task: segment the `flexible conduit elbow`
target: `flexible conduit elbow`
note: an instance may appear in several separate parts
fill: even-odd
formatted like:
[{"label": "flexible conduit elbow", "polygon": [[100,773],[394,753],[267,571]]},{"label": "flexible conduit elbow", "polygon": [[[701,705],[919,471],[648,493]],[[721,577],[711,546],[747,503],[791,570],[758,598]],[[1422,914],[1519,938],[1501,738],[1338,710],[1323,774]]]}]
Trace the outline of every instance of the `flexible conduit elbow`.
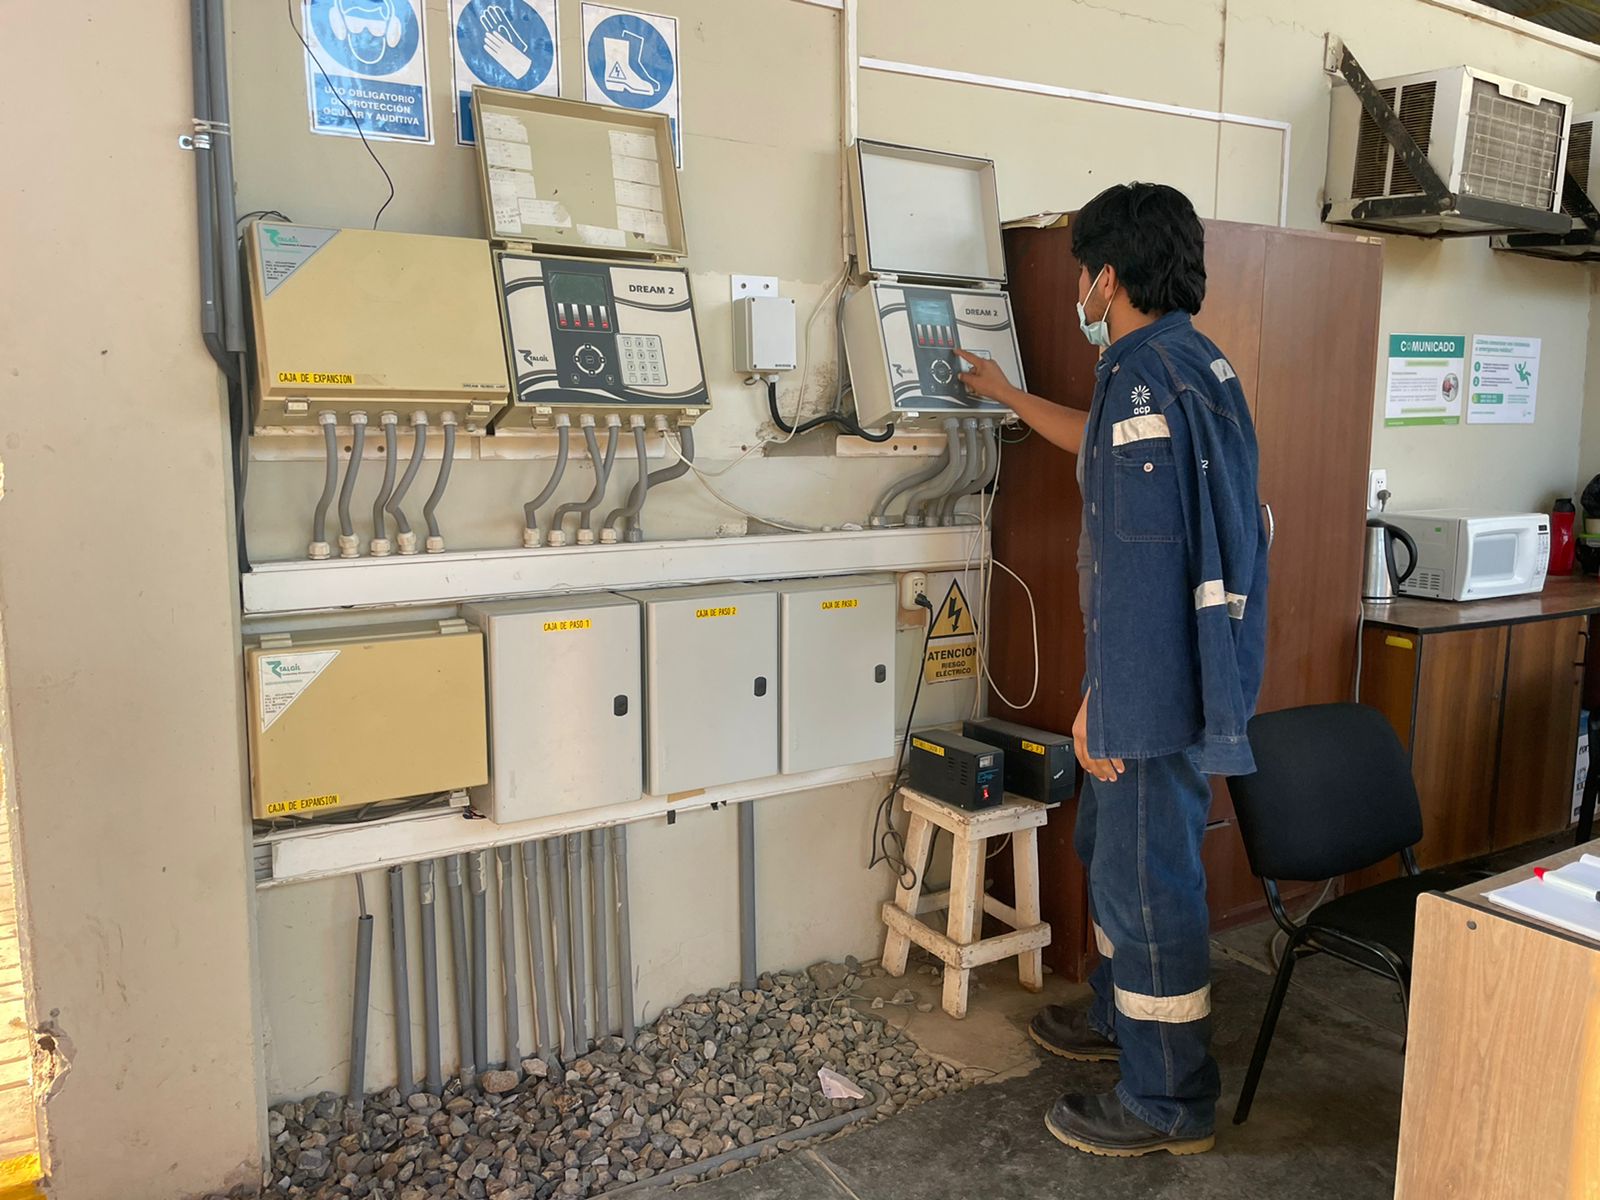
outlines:
[{"label": "flexible conduit elbow", "polygon": [[363,455],[365,434],[368,418],[365,412],[356,411],[351,414],[352,431],[351,457],[347,465],[338,503],[338,515],[340,527],[339,548],[341,558],[353,558],[359,554],[359,540],[355,534],[351,509],[356,481]]},{"label": "flexible conduit elbow", "polygon": [[326,538],[327,514],[333,502],[338,485],[338,456],[336,418],[333,412],[323,412],[318,416],[323,432],[325,465],[324,486],[314,511],[313,520],[313,536],[307,555],[314,560],[329,558],[330,548]]},{"label": "flexible conduit elbow", "polygon": [[443,455],[434,486],[424,505],[424,517],[428,533],[425,549],[429,553],[440,553],[446,548],[435,512],[449,485],[456,444],[456,419],[454,413],[445,413],[441,419],[444,440]]},{"label": "flexible conduit elbow", "polygon": [[[565,544],[565,533],[564,524],[567,514],[581,509],[581,503],[571,502],[557,508],[551,519],[547,540],[550,546],[560,546]],[[591,419],[584,418],[581,428],[587,454],[595,470],[598,484],[600,476],[601,457],[598,443]]]},{"label": "flexible conduit elbow", "polygon": [[948,525],[954,523],[953,513],[958,500],[969,492],[986,466],[984,443],[980,441],[976,419],[969,418],[963,421],[963,442],[966,461],[963,471],[947,493],[929,504],[925,512],[925,523],[930,526],[937,524]]},{"label": "flexible conduit elbow", "polygon": [[625,529],[641,512],[647,497],[650,484],[650,474],[647,456],[647,435],[644,427],[642,423],[634,426],[633,431],[638,467],[638,479],[626,503],[613,510],[605,519],[602,526],[602,536],[620,521]]},{"label": "flexible conduit elbow", "polygon": [[394,518],[397,532],[397,543],[401,554],[414,554],[416,550],[416,538],[402,507],[403,502],[420,469],[426,451],[428,428],[426,413],[419,411],[413,414],[412,425],[414,438],[412,452],[404,473],[385,506],[388,513]]},{"label": "flexible conduit elbow", "polygon": [[[693,431],[692,426],[684,425],[677,429],[679,440],[679,457],[666,467],[650,472],[648,478],[648,488],[653,489],[685,475],[690,471],[695,456]],[[641,509],[627,524],[626,540],[630,542],[641,542],[644,538],[642,523],[642,504]]]},{"label": "flexible conduit elbow", "polygon": [[380,417],[385,437],[385,472],[373,508],[374,535],[368,552],[375,556],[387,556],[392,548],[387,533],[385,518],[386,506],[394,486],[397,463],[397,416],[392,412],[383,412]]},{"label": "flexible conduit elbow", "polygon": [[966,457],[960,422],[951,420],[947,428],[950,456],[942,471],[928,482],[910,492],[905,509],[905,522],[909,525],[919,525],[923,523],[923,514],[919,511],[922,505],[932,500],[943,496],[964,471]]},{"label": "flexible conduit elbow", "polygon": [[870,524],[877,527],[885,524],[888,507],[900,495],[941,475],[953,459],[958,449],[960,436],[959,423],[955,418],[947,418],[942,427],[947,439],[946,453],[932,465],[896,482],[880,497],[871,514]]},{"label": "flexible conduit elbow", "polygon": [[539,493],[524,505],[524,546],[531,548],[541,545],[536,512],[555,492],[565,472],[569,455],[570,421],[566,414],[557,418],[557,436],[558,440],[556,458],[552,473]]}]

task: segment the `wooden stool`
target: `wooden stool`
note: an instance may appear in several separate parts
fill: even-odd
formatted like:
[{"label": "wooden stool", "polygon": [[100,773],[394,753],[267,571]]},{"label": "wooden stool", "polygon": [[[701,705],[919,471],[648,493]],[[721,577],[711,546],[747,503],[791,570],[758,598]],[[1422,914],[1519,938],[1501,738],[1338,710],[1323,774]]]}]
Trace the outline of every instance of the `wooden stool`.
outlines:
[{"label": "wooden stool", "polygon": [[[1014,956],[1018,957],[1021,986],[1037,993],[1043,986],[1042,948],[1050,943],[1050,926],[1040,921],[1037,828],[1047,822],[1048,805],[1007,794],[999,807],[970,812],[940,802],[909,788],[899,789],[900,800],[910,817],[905,860],[916,876],[911,886],[898,887],[894,901],[883,904],[882,916],[888,930],[881,964],[892,977],[904,975],[911,941],[944,961],[943,1009],[953,1017],[963,1018],[967,1011],[971,968]],[[1011,834],[1012,838],[1016,907],[1007,906],[983,892],[987,839]],[[953,834],[950,891],[923,895],[922,884],[935,826]],[[1011,927],[1011,932],[980,940],[982,914],[988,913]],[[948,909],[948,933],[938,932],[920,919],[921,913]]]}]

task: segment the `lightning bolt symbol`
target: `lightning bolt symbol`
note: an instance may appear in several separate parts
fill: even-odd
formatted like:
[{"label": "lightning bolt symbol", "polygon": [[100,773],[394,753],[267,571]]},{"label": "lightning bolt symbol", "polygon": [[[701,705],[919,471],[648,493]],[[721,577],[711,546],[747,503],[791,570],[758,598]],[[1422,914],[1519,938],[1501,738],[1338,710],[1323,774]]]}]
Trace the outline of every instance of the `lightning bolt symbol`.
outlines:
[{"label": "lightning bolt symbol", "polygon": [[953,594],[948,603],[947,615],[951,623],[952,628],[957,627],[962,610]]}]

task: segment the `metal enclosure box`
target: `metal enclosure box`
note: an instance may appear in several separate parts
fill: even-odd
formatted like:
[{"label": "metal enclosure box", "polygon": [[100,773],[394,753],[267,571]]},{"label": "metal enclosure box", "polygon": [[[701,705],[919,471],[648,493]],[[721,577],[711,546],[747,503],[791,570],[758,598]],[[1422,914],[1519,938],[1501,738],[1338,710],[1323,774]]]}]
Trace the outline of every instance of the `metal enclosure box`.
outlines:
[{"label": "metal enclosure box", "polygon": [[867,282],[845,300],[843,320],[844,342],[858,418],[864,427],[922,416],[970,415],[1011,416],[1008,408],[969,395],[958,379],[965,366],[953,351],[958,348],[996,360],[1012,383],[1025,387],[1008,296],[1000,289],[1007,278],[994,167],[992,160],[859,139],[847,157],[857,269]]},{"label": "metal enclosure box", "polygon": [[1458,67],[1373,81],[1460,206],[1453,210],[1395,207],[1389,212],[1362,211],[1368,201],[1422,195],[1422,187],[1363,108],[1357,95],[1343,79],[1336,79],[1331,93],[1324,221],[1424,235],[1485,233],[1543,226],[1527,223],[1558,212],[1572,105],[1570,98],[1474,68]]},{"label": "metal enclosure box", "polygon": [[352,410],[366,410],[375,428],[380,410],[454,412],[470,432],[482,430],[506,403],[510,392],[489,244],[481,240],[352,229],[331,229],[256,220],[245,228],[245,260],[251,300],[255,428],[316,426],[319,412],[333,410],[345,425]]},{"label": "metal enclosure box", "polygon": [[467,606],[464,614],[482,628],[486,642],[490,729],[490,781],[472,794],[474,807],[500,824],[634,801],[642,794],[642,757],[640,621],[638,603],[612,594],[498,602]]},{"label": "metal enclosure box", "polygon": [[643,606],[646,715],[646,792],[657,795],[669,795],[778,774],[777,597],[771,590],[745,584],[721,584],[667,589],[628,594]]},{"label": "metal enclosure box", "polygon": [[887,758],[894,754],[894,646],[897,612],[897,591],[893,576],[850,576],[827,579],[801,580],[778,584],[780,635],[780,766],[785,774]]},{"label": "metal enclosure box", "polygon": [[291,645],[253,645],[245,648],[253,811],[256,818],[311,815],[375,802],[476,787],[488,781],[482,634],[458,620],[425,626],[387,626],[361,630],[334,630],[294,637]]},{"label": "metal enclosure box", "polygon": [[797,322],[795,301],[791,298],[762,296],[753,296],[736,299],[733,305],[734,342],[734,369],[745,374],[795,369],[797,362]]}]

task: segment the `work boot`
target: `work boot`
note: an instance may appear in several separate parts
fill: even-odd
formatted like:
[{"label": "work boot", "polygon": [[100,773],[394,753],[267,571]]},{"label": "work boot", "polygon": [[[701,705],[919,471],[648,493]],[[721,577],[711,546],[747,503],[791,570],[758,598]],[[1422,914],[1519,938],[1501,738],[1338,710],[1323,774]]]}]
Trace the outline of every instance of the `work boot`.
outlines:
[{"label": "work boot", "polygon": [[1088,1022],[1088,1002],[1071,1006],[1051,1004],[1044,1007],[1030,1020],[1029,1033],[1032,1040],[1051,1053],[1067,1059],[1083,1062],[1117,1061],[1122,1053],[1119,1046],[1096,1031]]},{"label": "work boot", "polygon": [[1174,1155],[1192,1155],[1209,1151],[1214,1145],[1214,1135],[1171,1135],[1149,1126],[1127,1111],[1115,1093],[1088,1095],[1068,1093],[1056,1100],[1045,1116],[1045,1123],[1052,1136],[1072,1148],[1097,1156],[1129,1158],[1165,1151]]}]

